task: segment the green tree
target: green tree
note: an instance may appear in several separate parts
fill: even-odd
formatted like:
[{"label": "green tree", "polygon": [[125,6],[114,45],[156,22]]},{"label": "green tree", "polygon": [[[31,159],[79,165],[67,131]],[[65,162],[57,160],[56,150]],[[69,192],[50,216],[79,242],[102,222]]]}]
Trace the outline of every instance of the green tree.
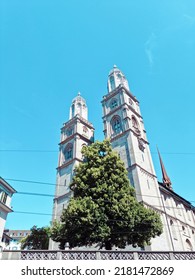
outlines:
[{"label": "green tree", "polygon": [[75,174],[71,186],[74,191],[74,196],[70,201],[67,208],[63,212],[61,218],[61,223],[54,223],[52,230],[51,236],[54,241],[60,242],[60,248],[63,248],[66,242],[69,242],[70,247],[83,246],[91,246],[95,244],[99,244],[100,248],[105,248],[110,251],[114,245],[123,249],[126,245],[130,245],[143,247],[145,244],[149,244],[152,237],[159,236],[162,232],[162,224],[159,215],[151,209],[147,209],[136,200],[134,188],[130,186],[129,180],[127,174],[124,164],[119,157],[112,149],[109,140],[105,140],[101,142],[98,141],[89,146],[84,146],[82,150],[83,160],[75,170]]},{"label": "green tree", "polygon": [[37,250],[41,249],[40,250],[48,249],[49,243],[50,233],[50,229],[49,227],[45,227],[37,228],[37,226],[33,226],[31,229],[31,233],[27,236],[23,238],[20,242],[21,242],[21,249]]}]

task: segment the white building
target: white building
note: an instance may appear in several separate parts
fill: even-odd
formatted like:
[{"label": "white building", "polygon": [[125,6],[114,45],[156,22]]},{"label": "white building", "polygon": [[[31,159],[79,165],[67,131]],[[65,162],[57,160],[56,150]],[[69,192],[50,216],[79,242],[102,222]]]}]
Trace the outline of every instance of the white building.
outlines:
[{"label": "white building", "polygon": [[0,247],[2,247],[1,244],[2,239],[5,225],[8,213],[12,212],[11,205],[11,201],[12,195],[17,191],[6,182],[1,176],[0,178]]},{"label": "white building", "polygon": [[8,250],[21,250],[21,243],[20,241],[24,238],[28,236],[31,232],[30,230],[13,230],[5,229],[3,235],[3,240],[2,238],[3,246],[2,244],[3,249]]},{"label": "white building", "polygon": [[[54,203],[53,208],[53,220],[59,220],[63,209],[66,208],[70,198],[72,196],[72,192],[69,187],[71,182],[74,171],[75,166],[79,164],[82,160],[82,156],[81,151],[83,145],[90,145],[94,140],[94,129],[92,124],[88,120],[88,110],[85,99],[79,93],[73,100],[70,109],[70,114],[69,121],[66,122],[61,129],[61,138],[59,146],[59,157],[57,171],[56,186]],[[50,244],[50,249],[56,249],[57,246],[56,243],[51,241]]]},{"label": "white building", "polygon": [[[139,102],[135,96],[131,93],[127,80],[123,73],[115,66],[110,72],[108,77],[107,92],[103,97],[102,103],[103,109],[103,121],[105,138],[110,138],[113,149],[119,154],[125,165],[131,185],[135,188],[138,201],[142,202],[147,207],[152,208],[160,214],[164,228],[162,235],[152,240],[152,245],[144,249],[154,251],[195,250],[195,208],[187,201],[175,193],[172,189],[170,180],[167,175],[161,157],[160,160],[163,176],[163,183],[159,183],[155,172],[143,120],[140,109]],[[85,100],[79,95],[73,101],[70,112],[70,120],[62,127],[56,189],[56,197],[54,201],[54,219],[59,220],[63,208],[66,207],[72,193],[69,188],[75,165],[82,161],[81,154],[82,145],[93,143],[93,133],[94,129],[92,124],[88,123],[87,116],[87,109]]]}]

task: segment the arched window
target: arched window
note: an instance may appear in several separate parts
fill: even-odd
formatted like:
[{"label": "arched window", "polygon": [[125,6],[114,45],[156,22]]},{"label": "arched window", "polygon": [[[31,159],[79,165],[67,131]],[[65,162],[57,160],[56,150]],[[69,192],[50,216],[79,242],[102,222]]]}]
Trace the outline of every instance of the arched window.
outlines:
[{"label": "arched window", "polygon": [[110,105],[111,109],[113,109],[118,106],[118,104],[117,99],[112,99]]},{"label": "arched window", "polygon": [[187,240],[186,238],[186,250],[189,251],[193,251],[193,248],[191,243],[188,238]]},{"label": "arched window", "polygon": [[77,104],[78,110],[78,114],[80,114],[81,116],[82,110],[82,106],[80,102],[78,103]]},{"label": "arched window", "polygon": [[65,161],[71,159],[72,159],[73,155],[73,147],[72,143],[71,143],[67,144],[67,146],[65,148],[64,153],[65,157]]},{"label": "arched window", "polygon": [[70,128],[67,128],[66,134],[67,136],[71,136],[73,133],[73,127],[68,127]]},{"label": "arched window", "polygon": [[138,123],[135,117],[133,115],[132,118],[132,125],[134,128],[138,128]]},{"label": "arched window", "polygon": [[110,82],[111,90],[114,90],[115,86],[115,81],[113,76],[110,77]]},{"label": "arched window", "polygon": [[114,116],[111,121],[111,124],[113,132],[116,133],[116,134],[121,132],[122,131],[121,118],[118,116]]},{"label": "arched window", "polygon": [[131,98],[129,98],[129,104],[132,105],[133,105],[133,102]]},{"label": "arched window", "polygon": [[136,133],[140,134],[140,132],[139,125],[137,120],[133,115],[132,118],[132,126],[134,129]]}]

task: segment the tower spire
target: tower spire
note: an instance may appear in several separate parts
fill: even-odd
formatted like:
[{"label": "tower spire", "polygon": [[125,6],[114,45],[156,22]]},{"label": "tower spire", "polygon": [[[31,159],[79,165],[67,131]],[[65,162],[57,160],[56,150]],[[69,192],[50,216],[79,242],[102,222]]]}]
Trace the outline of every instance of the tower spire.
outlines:
[{"label": "tower spire", "polygon": [[163,181],[163,184],[170,189],[172,189],[172,185],[171,187],[172,184],[170,178],[168,176],[164,165],[159,151],[157,147],[157,149],[158,153],[161,167],[162,174],[163,178],[162,177]]}]

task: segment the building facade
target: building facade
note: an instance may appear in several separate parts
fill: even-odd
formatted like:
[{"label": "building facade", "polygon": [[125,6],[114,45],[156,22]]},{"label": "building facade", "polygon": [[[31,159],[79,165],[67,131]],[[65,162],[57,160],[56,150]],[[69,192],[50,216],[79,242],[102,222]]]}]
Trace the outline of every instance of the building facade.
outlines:
[{"label": "building facade", "polygon": [[[54,202],[53,209],[53,221],[59,221],[63,209],[66,208],[69,201],[73,193],[70,189],[69,185],[70,185],[74,172],[75,167],[82,161],[82,157],[81,150],[84,145],[90,145],[94,140],[94,128],[92,124],[88,121],[88,110],[86,102],[84,98],[79,93],[73,100],[70,108],[69,121],[66,122],[61,129],[61,137],[59,147],[59,157],[57,171],[56,186]],[[58,247],[57,243],[50,241],[49,249],[57,249]]]},{"label": "building facade", "polygon": [[31,232],[30,230],[13,230],[5,229],[3,233],[3,240],[2,238],[3,246],[2,244],[3,249],[8,250],[21,250],[21,245],[20,241],[24,238],[28,236]]},{"label": "building facade", "polygon": [[8,213],[9,213],[13,211],[11,208],[11,200],[12,196],[16,191],[13,187],[6,182],[1,176],[0,179],[0,247],[2,247],[1,244],[6,221]]},{"label": "building facade", "polygon": [[[150,246],[147,246],[145,249],[154,251],[195,250],[195,208],[187,201],[175,193],[172,188],[171,183],[159,154],[163,177],[163,182],[159,184],[154,168],[150,150],[139,102],[130,90],[128,81],[120,69],[119,70],[115,65],[108,75],[107,92],[102,98],[104,137],[110,139],[113,148],[119,155],[123,161],[128,172],[128,177],[132,186],[135,188],[137,200],[143,203],[145,206],[153,209],[160,214],[163,225],[163,233],[158,237],[153,239]],[[82,106],[78,106],[80,95],[78,95],[73,101],[70,112],[70,120],[63,126],[60,146],[58,170],[57,174],[56,197],[54,201],[54,219],[58,219],[62,212],[63,207],[66,207],[70,197],[72,194],[68,187],[71,181],[73,174],[75,165],[82,161],[81,150],[83,144],[89,144],[93,142],[93,127],[91,124],[87,125],[87,116],[81,111]],[[74,149],[71,159],[66,160],[66,147],[71,144]],[[71,137],[66,135],[66,132],[69,127],[74,127]],[[88,139],[83,133],[83,126],[89,130]],[[76,125],[78,120],[81,126]],[[82,103],[86,105],[86,101]]]}]

